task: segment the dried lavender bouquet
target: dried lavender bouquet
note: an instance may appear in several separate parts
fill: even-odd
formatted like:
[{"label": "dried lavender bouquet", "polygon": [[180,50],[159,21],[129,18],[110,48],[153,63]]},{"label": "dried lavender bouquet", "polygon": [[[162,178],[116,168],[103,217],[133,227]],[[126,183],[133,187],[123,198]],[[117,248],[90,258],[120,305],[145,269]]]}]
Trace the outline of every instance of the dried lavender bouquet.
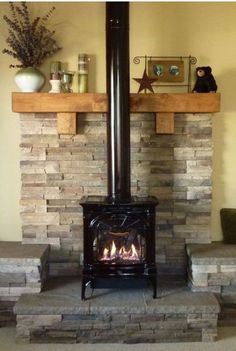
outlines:
[{"label": "dried lavender bouquet", "polygon": [[28,7],[26,2],[22,2],[18,3],[14,2],[9,2],[11,17],[4,15],[2,19],[7,23],[9,36],[7,37],[6,41],[10,49],[6,48],[1,53],[10,55],[21,63],[14,65],[11,64],[10,67],[16,67],[20,68],[31,67],[39,67],[45,59],[61,49],[57,44],[54,38],[55,31],[49,30],[46,25],[56,7],[52,7],[46,15],[42,17],[37,16],[35,19],[31,19]]}]

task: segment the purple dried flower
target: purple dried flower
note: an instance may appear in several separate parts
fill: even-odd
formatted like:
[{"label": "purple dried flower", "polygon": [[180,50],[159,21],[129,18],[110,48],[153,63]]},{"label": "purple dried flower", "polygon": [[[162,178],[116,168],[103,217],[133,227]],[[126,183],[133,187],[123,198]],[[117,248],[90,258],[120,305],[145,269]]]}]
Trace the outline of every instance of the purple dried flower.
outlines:
[{"label": "purple dried flower", "polygon": [[41,65],[44,59],[52,55],[61,49],[57,44],[55,39],[53,37],[56,31],[51,31],[45,27],[55,8],[53,6],[44,17],[37,17],[32,20],[26,2],[14,3],[16,2],[9,2],[10,6],[11,18],[5,15],[2,17],[8,26],[8,35],[6,42],[10,48],[3,49],[2,53],[7,54],[18,60],[21,63],[17,65],[10,65],[10,67],[30,67],[28,66],[36,67]]}]

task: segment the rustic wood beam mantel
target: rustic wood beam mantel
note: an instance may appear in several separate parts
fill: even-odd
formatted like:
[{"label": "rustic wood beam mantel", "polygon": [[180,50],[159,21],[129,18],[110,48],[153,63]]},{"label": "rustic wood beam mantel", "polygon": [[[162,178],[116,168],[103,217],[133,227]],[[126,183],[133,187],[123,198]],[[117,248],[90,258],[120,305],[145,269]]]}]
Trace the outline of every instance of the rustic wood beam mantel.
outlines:
[{"label": "rustic wood beam mantel", "polygon": [[[107,95],[104,93],[88,93],[84,94],[76,93],[61,93],[57,94],[47,93],[12,93],[12,108],[13,112],[24,113],[39,113],[54,112],[58,114],[60,133],[71,134],[76,134],[76,113],[86,112],[103,113],[107,113]],[[132,113],[148,113],[152,112],[156,113],[157,133],[173,133],[174,127],[174,113],[212,113],[220,111],[220,93],[207,93],[203,94],[197,93],[158,93],[156,94],[130,94],[130,109]],[[63,118],[65,118],[65,129],[63,126]]]}]

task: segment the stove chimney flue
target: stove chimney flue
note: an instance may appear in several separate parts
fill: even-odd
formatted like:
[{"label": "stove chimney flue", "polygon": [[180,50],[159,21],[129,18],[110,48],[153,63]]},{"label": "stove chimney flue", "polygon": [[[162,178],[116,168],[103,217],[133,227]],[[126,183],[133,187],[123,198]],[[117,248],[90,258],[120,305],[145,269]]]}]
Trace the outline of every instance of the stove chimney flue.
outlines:
[{"label": "stove chimney flue", "polygon": [[129,202],[131,197],[130,190],[130,108],[129,104],[130,92],[129,86],[130,82],[129,65],[129,3],[125,2],[106,2],[106,75],[108,102],[107,127],[108,188],[108,201],[114,203]]}]

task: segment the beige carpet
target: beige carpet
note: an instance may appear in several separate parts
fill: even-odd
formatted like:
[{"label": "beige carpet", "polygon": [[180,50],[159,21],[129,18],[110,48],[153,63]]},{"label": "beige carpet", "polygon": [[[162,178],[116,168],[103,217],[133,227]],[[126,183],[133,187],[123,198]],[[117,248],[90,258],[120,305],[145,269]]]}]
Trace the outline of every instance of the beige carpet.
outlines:
[{"label": "beige carpet", "polygon": [[15,332],[15,328],[0,328],[0,351],[112,351],[181,351],[229,351],[236,351],[236,327],[226,328],[219,328],[219,340],[214,343],[200,343],[198,342],[194,343],[162,344],[138,344],[134,345],[110,344],[76,344],[72,345],[64,344],[51,344],[37,345],[33,344],[31,345],[15,344],[14,340]]}]

